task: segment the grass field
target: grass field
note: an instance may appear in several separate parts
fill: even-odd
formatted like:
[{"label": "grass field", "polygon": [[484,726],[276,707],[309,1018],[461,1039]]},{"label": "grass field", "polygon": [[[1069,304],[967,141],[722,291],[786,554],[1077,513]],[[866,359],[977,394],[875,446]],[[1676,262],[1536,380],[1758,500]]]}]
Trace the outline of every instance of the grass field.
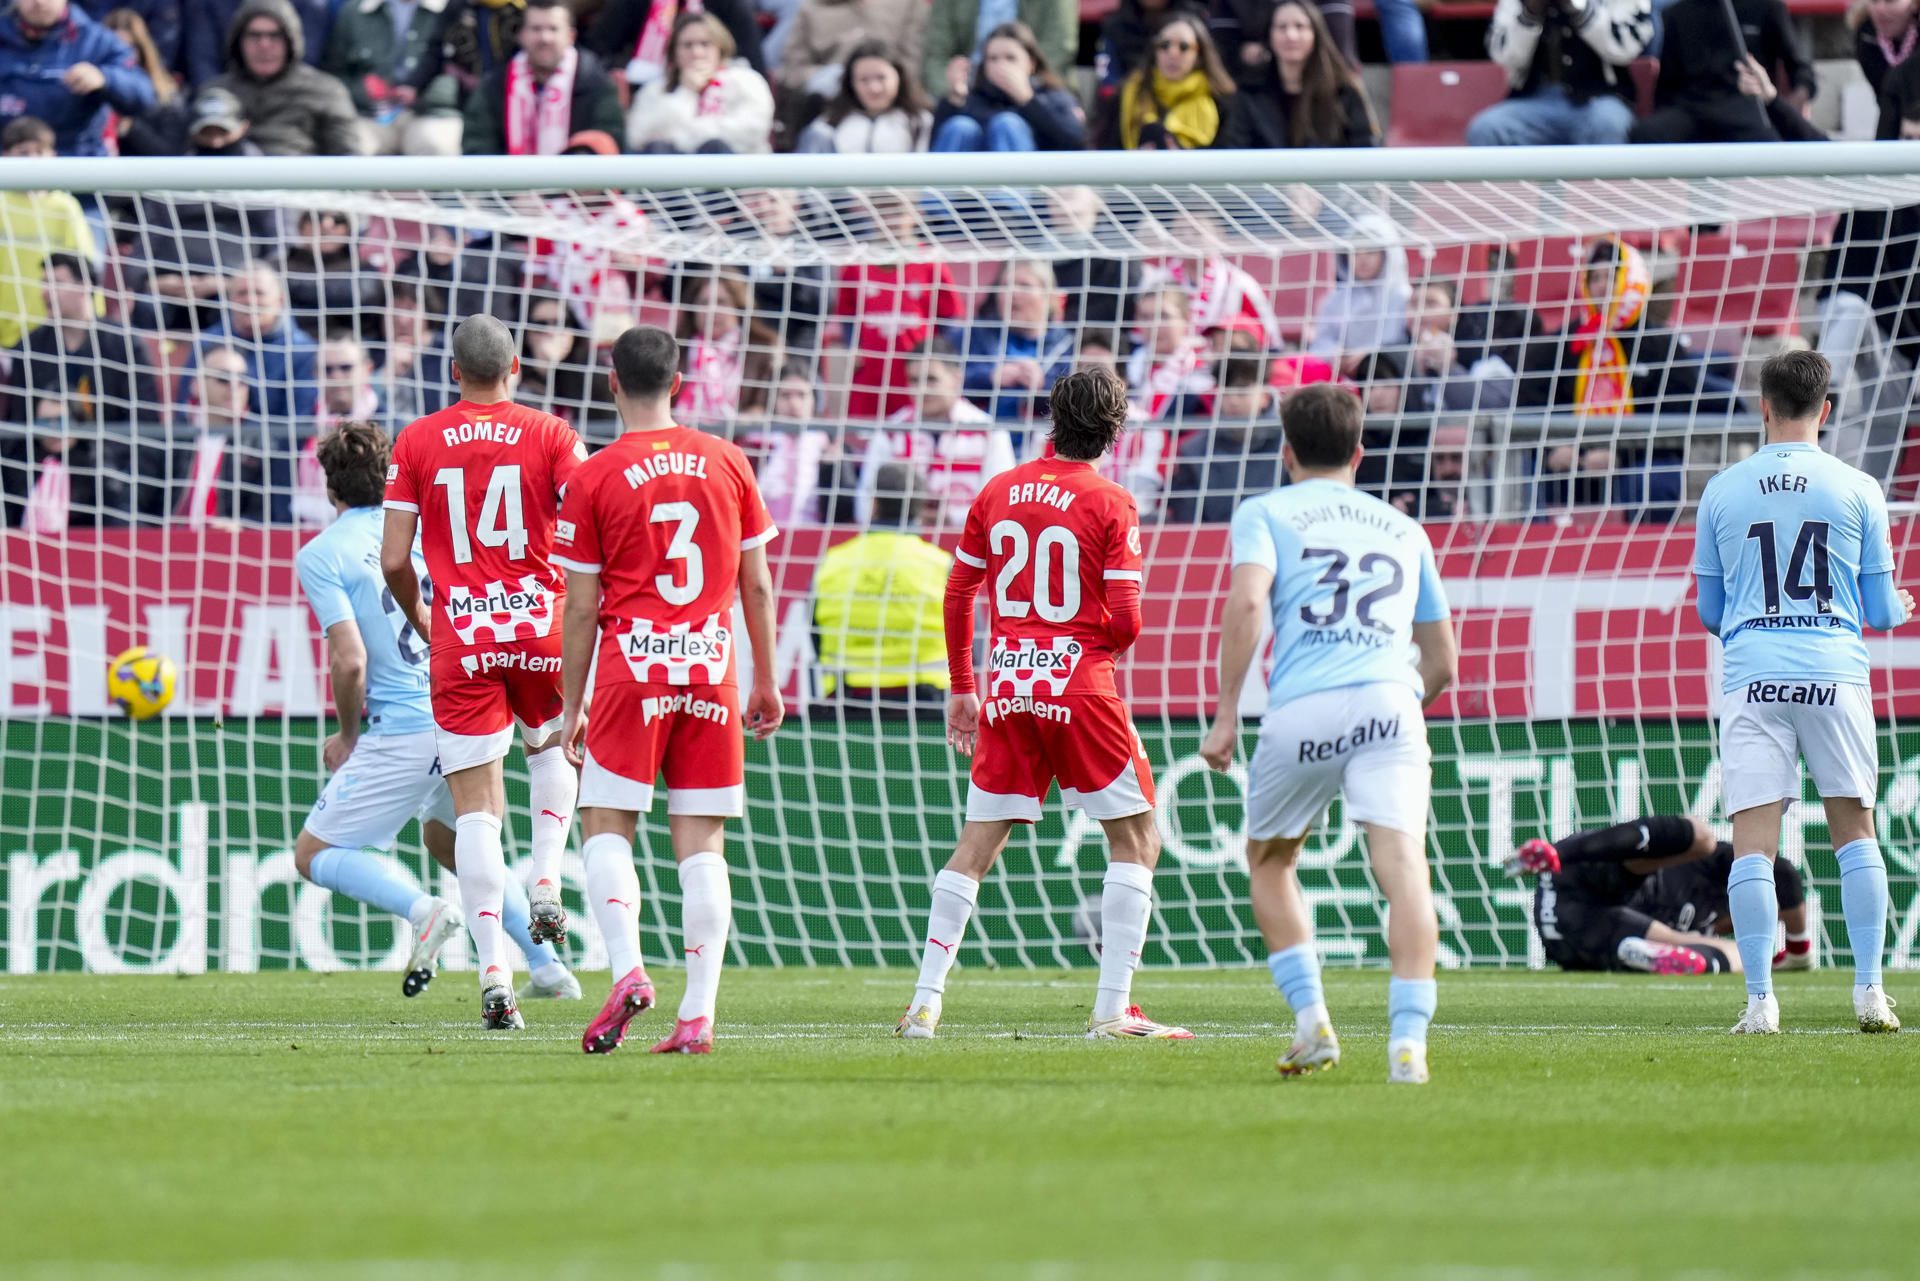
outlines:
[{"label": "grass field", "polygon": [[1781,985],[1786,1036],[1738,1041],[1724,1035],[1743,1001],[1737,982],[1519,974],[1445,974],[1428,1088],[1384,1085],[1385,976],[1331,971],[1327,986],[1347,1055],[1337,1074],[1285,1083],[1271,1070],[1286,1013],[1261,972],[1142,975],[1138,993],[1149,1012],[1193,1026],[1194,1043],[1088,1044],[1082,1037],[1092,973],[965,974],[954,981],[941,1040],[902,1044],[885,1035],[911,984],[904,972],[729,971],[714,1056],[663,1060],[638,1052],[666,1027],[681,976],[664,974],[662,1002],[618,1055],[589,1059],[578,1051],[582,1004],[535,1006],[527,1033],[507,1039],[478,1033],[470,975],[452,974],[409,1003],[390,974],[0,978],[0,1277],[422,1277],[857,1278],[1618,1277],[1910,1277],[1920,1273],[1920,1037],[1852,1034],[1846,973],[1793,976]]}]

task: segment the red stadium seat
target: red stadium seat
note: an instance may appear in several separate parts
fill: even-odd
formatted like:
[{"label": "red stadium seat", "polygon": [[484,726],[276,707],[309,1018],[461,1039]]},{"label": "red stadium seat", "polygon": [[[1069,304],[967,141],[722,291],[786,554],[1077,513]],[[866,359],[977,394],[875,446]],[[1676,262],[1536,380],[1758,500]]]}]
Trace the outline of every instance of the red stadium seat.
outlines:
[{"label": "red stadium seat", "polygon": [[1655,88],[1660,66],[1658,59],[1650,57],[1642,57],[1632,61],[1628,67],[1635,84],[1635,115],[1643,118],[1652,111],[1655,97]]},{"label": "red stadium seat", "polygon": [[1417,283],[1430,278],[1446,281],[1456,286],[1458,303],[1469,304],[1484,302],[1488,295],[1487,262],[1491,246],[1483,244],[1467,245],[1446,245],[1418,247],[1409,251],[1409,270],[1411,278]]},{"label": "red stadium seat", "polygon": [[1445,146],[1465,144],[1467,125],[1476,113],[1506,97],[1510,88],[1505,70],[1491,62],[1397,64],[1392,69],[1392,109],[1386,136],[1387,146]]},{"label": "red stadium seat", "polygon": [[1277,255],[1252,255],[1236,261],[1266,290],[1280,325],[1281,336],[1291,343],[1299,341],[1304,328],[1311,320],[1321,300],[1335,281],[1334,255],[1322,252],[1290,252]]},{"label": "red stadium seat", "polygon": [[1681,261],[1675,287],[1678,300],[1676,323],[1690,329],[1708,331],[1707,346],[1714,350],[1737,350],[1748,334],[1777,335],[1795,331],[1806,221],[1798,220],[1781,235],[1777,222],[1762,222],[1695,236]]},{"label": "red stadium seat", "polygon": [[1563,326],[1572,300],[1578,297],[1577,281],[1582,262],[1582,242],[1573,237],[1552,237],[1513,242],[1510,246],[1514,284],[1514,302],[1532,307],[1538,314],[1545,331],[1555,331]]}]

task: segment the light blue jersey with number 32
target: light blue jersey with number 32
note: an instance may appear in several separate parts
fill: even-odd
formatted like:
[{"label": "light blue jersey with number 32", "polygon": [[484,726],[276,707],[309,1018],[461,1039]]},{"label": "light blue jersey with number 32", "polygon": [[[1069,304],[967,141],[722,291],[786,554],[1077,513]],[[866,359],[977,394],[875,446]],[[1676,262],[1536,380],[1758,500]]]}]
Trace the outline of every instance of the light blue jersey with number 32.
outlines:
[{"label": "light blue jersey with number 32", "polygon": [[1271,593],[1274,635],[1269,707],[1331,689],[1384,682],[1401,683],[1424,695],[1413,646],[1413,624],[1445,620],[1450,613],[1429,539],[1416,521],[1381,500],[1334,481],[1311,478],[1245,501],[1236,511],[1231,528],[1233,565],[1260,565],[1276,575]]},{"label": "light blue jersey with number 32", "polygon": [[[429,692],[428,644],[413,631],[387,588],[379,563],[385,515],[379,506],[350,509],[301,548],[296,557],[296,571],[322,631],[348,619],[357,623],[367,655],[366,702],[371,734],[410,734],[434,729]],[[415,569],[425,583],[426,570],[416,548]]]}]

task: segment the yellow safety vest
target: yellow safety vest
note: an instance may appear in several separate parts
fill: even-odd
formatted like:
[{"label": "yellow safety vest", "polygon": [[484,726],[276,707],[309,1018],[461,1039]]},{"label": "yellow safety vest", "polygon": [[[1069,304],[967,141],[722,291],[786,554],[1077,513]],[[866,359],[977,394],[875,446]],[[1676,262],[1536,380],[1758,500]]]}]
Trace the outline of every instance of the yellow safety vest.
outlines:
[{"label": "yellow safety vest", "polygon": [[826,693],[832,693],[841,678],[854,688],[894,688],[919,684],[948,688],[942,599],[951,565],[951,555],[914,534],[891,531],[865,533],[831,548],[821,560],[813,580],[814,616]]}]

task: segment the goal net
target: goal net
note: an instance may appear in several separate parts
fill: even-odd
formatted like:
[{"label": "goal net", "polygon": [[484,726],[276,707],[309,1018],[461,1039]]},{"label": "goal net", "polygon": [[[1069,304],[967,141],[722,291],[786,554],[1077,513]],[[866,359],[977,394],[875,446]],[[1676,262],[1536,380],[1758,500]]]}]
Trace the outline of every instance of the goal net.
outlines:
[{"label": "goal net", "polygon": [[[1433,786],[1429,840],[1445,965],[1540,965],[1528,887],[1500,869],[1517,843],[1652,811],[1723,821],[1714,731],[1717,649],[1693,618],[1690,568],[1694,506],[1707,477],[1756,447],[1758,360],[1785,345],[1816,344],[1836,365],[1833,447],[1910,502],[1920,471],[1908,445],[1920,302],[1907,300],[1920,232],[1920,177],[1859,173],[1583,180],[1442,178],[1389,156],[1344,159],[1345,177],[1191,181],[1179,158],[1106,157],[1103,180],[1044,182],[851,186],[835,163],[767,163],[761,186],[659,188],[645,163],[566,160],[541,188],[500,188],[501,165],[441,166],[436,191],[362,188],[364,166],[319,189],[235,189],[253,171],[235,161],[134,190],[60,191],[62,168],[1,169],[0,342],[8,347],[0,438],[0,716],[0,947],[8,972],[395,967],[406,927],[300,881],[289,851],[320,786],[330,704],[325,650],[292,568],[296,549],[333,515],[312,445],[337,420],[373,417],[394,429],[453,400],[445,338],[459,316],[491,311],[519,335],[521,401],[563,415],[595,446],[619,431],[606,383],[606,345],[636,322],[671,327],[684,343],[681,419],[733,438],[750,454],[783,533],[771,549],[780,600],[777,667],[791,719],[769,744],[748,746],[748,816],[730,833],[737,963],[879,965],[914,961],[930,886],[960,827],[966,765],[943,743],[939,563],[904,548],[910,536],[947,550],[980,483],[1044,446],[1047,386],[1074,365],[1113,364],[1133,387],[1137,421],[1104,469],[1137,495],[1145,529],[1144,632],[1120,674],[1156,778],[1162,858],[1149,965],[1234,966],[1263,955],[1247,904],[1240,769],[1213,775],[1195,754],[1211,703],[1232,508],[1279,482],[1279,402],[1298,385],[1338,379],[1366,403],[1364,487],[1427,522],[1462,638],[1461,679],[1430,713]],[[1051,806],[988,877],[962,964],[1045,966],[1089,963],[1104,855],[1098,826]],[[1893,963],[1916,956],[1917,641],[1873,637],[1883,843],[1894,885]],[[1355,827],[1335,804],[1300,865],[1323,951],[1333,963],[1382,963],[1384,910]],[[1807,874],[1820,952],[1845,959],[1834,857],[1816,800],[1790,810],[1783,848]],[[180,691],[162,718],[135,724],[108,701],[107,658],[140,643],[174,658]],[[675,958],[679,891],[660,818],[640,845],[648,959]],[[850,572],[830,551],[859,536],[898,538],[888,572]],[[456,894],[409,825],[390,855],[419,882]],[[519,752],[509,760],[510,850],[528,847]],[[575,962],[605,964],[590,911],[574,911]],[[1913,561],[1914,521],[1898,507],[1892,534],[1903,574]],[[1244,700],[1249,750],[1265,690],[1255,677]]]}]

